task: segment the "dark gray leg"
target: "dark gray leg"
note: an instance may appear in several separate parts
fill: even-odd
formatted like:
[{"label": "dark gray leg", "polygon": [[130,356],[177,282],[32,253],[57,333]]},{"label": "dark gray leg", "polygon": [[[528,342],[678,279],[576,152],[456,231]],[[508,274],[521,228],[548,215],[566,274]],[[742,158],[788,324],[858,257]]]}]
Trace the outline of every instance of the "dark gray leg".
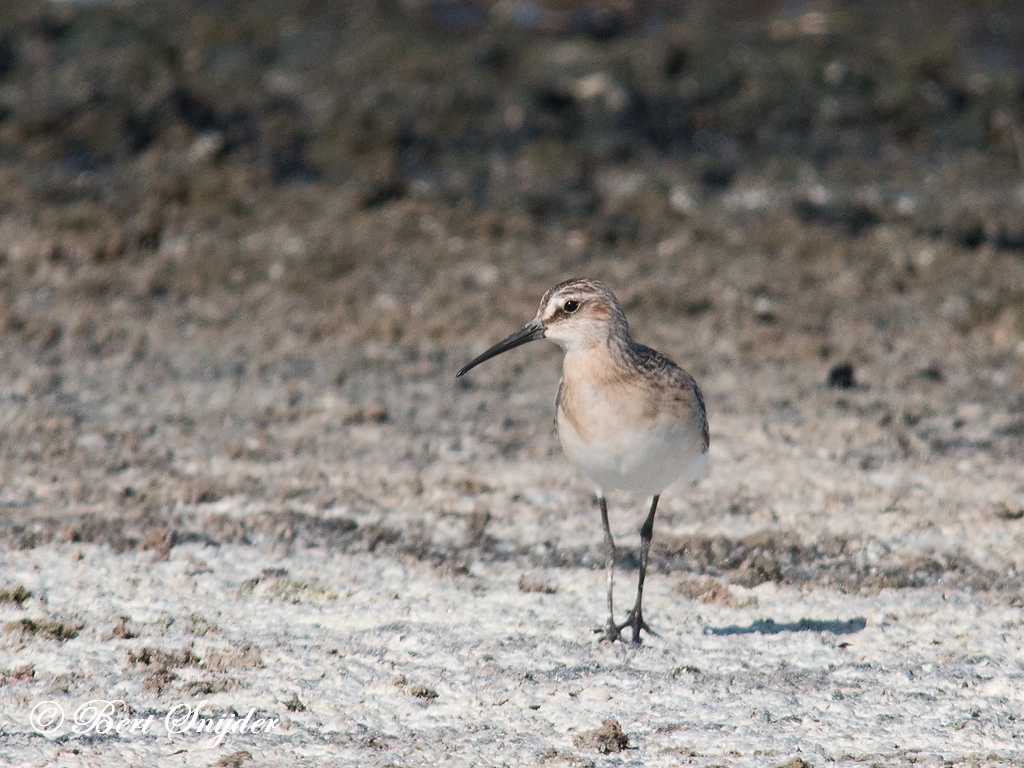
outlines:
[{"label": "dark gray leg", "polygon": [[656,495],[653,499],[649,514],[641,528],[641,550],[637,593],[635,605],[624,623],[617,625],[617,629],[621,630],[626,627],[632,627],[632,643],[641,644],[640,633],[642,629],[653,635],[656,635],[644,621],[642,615],[642,596],[648,562],[650,546],[653,538],[653,528],[657,505],[660,497]]}]

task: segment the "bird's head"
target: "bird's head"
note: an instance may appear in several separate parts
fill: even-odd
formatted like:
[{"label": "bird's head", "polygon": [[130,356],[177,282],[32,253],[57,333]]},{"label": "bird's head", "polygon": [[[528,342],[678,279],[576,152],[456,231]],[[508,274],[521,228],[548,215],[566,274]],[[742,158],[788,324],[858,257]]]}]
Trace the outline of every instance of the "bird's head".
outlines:
[{"label": "bird's head", "polygon": [[484,361],[536,339],[545,338],[552,340],[568,351],[582,349],[604,342],[615,333],[629,334],[625,316],[615,295],[602,282],[586,279],[573,279],[562,282],[550,289],[541,300],[538,312],[534,319],[517,331],[484,352],[461,369],[456,376],[461,376]]}]

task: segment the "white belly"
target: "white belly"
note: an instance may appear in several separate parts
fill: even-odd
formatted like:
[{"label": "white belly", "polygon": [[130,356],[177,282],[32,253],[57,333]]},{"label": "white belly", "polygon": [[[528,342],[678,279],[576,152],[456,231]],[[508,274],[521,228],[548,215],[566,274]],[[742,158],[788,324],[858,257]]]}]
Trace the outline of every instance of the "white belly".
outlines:
[{"label": "white belly", "polygon": [[707,463],[707,455],[698,437],[683,430],[660,426],[649,429],[620,431],[614,439],[591,442],[584,442],[566,419],[559,414],[557,426],[560,441],[567,456],[596,487],[599,493],[611,489],[640,493],[650,496],[658,495],[670,485],[681,480],[694,481],[704,473]]}]

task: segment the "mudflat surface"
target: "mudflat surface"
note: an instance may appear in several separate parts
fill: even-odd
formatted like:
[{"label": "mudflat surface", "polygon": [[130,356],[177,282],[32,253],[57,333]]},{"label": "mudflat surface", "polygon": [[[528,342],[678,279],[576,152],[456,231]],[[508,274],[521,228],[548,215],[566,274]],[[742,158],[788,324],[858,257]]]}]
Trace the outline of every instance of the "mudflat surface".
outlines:
[{"label": "mudflat surface", "polygon": [[[763,6],[729,18],[702,4],[626,9],[618,16],[524,15],[501,4],[148,3],[80,8],[24,1],[0,9],[0,765],[802,765],[1008,765],[1020,762],[1024,728],[1024,145],[1019,10],[950,6],[936,17],[919,7]],[[554,346],[528,345],[455,380],[462,363],[533,316],[543,290],[571,275],[603,279],[619,294],[638,340],[670,354],[701,382],[712,426],[711,472],[696,486],[669,489],[660,506],[645,605],[657,634],[638,648],[597,640],[604,604],[600,521],[588,488],[562,457],[550,425],[560,357]],[[619,611],[632,599],[644,499],[612,495]],[[153,721],[146,733],[75,733],[74,711],[91,700],[120,700],[123,717]],[[168,733],[167,715],[204,702],[203,719],[272,718],[267,733]],[[29,714],[43,701],[58,703],[68,719],[48,736],[34,731]]]}]

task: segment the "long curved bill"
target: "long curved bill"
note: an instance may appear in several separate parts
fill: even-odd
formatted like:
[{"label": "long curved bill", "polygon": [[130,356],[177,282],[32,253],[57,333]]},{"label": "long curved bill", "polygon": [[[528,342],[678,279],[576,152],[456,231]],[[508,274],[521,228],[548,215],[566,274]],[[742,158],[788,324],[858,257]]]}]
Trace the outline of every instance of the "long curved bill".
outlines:
[{"label": "long curved bill", "polygon": [[460,377],[478,365],[498,355],[527,343],[544,337],[545,329],[539,318],[535,319],[517,331],[487,350],[467,364],[457,372],[456,376]]}]

